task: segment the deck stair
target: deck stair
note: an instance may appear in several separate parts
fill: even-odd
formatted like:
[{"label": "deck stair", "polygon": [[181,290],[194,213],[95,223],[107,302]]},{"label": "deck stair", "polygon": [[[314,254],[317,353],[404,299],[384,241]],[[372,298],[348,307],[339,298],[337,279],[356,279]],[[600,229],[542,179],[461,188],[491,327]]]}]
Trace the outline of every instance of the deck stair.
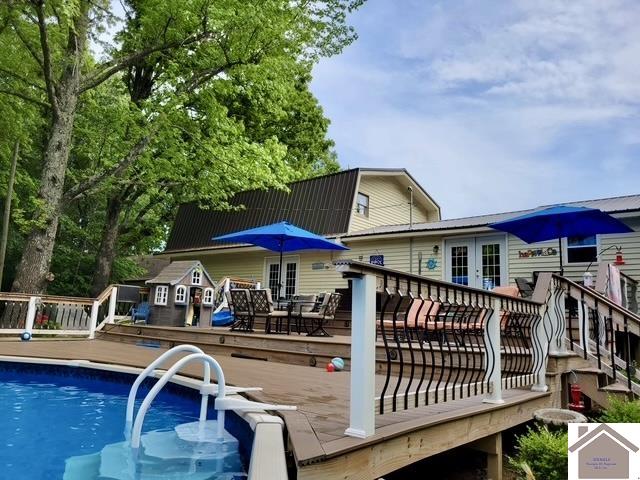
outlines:
[{"label": "deck stair", "polygon": [[128,442],[120,442],[107,445],[98,453],[67,458],[64,480],[83,480],[87,478],[97,478],[113,480],[128,480],[177,479],[186,478],[207,480],[215,474],[215,478],[232,478],[245,475],[238,451],[238,441],[226,432],[224,442],[219,442],[215,437],[216,428],[214,420],[207,422],[207,432],[211,433],[207,438],[197,439],[188,433],[197,430],[197,422],[179,425],[172,431],[152,431],[144,434],[141,439],[142,447],[135,459]]},{"label": "deck stair", "polygon": [[581,387],[582,393],[598,405],[604,408],[608,408],[610,397],[615,397],[621,399],[628,399],[633,397],[632,393],[626,385],[618,380],[614,380],[604,372],[596,368],[582,368],[584,369],[574,370],[576,376],[575,380]]}]

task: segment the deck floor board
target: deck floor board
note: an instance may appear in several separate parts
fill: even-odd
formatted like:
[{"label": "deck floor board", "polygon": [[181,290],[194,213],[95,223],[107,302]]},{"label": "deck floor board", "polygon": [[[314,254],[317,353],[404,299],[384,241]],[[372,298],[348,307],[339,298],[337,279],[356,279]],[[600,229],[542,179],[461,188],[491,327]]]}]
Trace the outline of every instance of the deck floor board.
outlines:
[{"label": "deck floor board", "polygon": [[[432,424],[438,424],[463,415],[467,416],[501,407],[482,402],[482,395],[376,416],[376,435],[365,440],[346,437],[344,431],[348,425],[349,391],[350,372],[329,373],[320,368],[261,361],[221,355],[216,357],[223,369],[229,385],[264,388],[261,392],[251,392],[247,395],[258,401],[298,406],[297,412],[282,412],[296,459],[300,462],[336,454],[368,444],[390,436]],[[34,357],[73,360],[88,360],[93,362],[125,365],[135,367],[145,367],[165,350],[104,340],[52,340],[12,341],[0,341],[0,356]],[[523,403],[531,399],[539,398],[542,394],[523,389],[513,389],[504,391],[505,404]],[[188,365],[183,374],[200,378],[203,370],[197,365]],[[378,393],[383,389],[384,377],[379,374],[376,379]],[[400,398],[397,406],[403,406]]]}]

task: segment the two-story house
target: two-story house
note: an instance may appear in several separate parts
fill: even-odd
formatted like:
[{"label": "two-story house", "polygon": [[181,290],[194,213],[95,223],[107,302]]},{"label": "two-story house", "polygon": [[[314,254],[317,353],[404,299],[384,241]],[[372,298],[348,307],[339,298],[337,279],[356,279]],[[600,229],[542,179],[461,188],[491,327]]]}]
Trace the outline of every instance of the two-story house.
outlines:
[{"label": "two-story house", "polygon": [[[613,262],[620,246],[625,260],[622,272],[640,280],[640,195],[576,202],[570,204],[598,208],[619,218],[634,229],[635,233],[563,239],[560,250],[557,241],[526,244],[516,237],[493,230],[487,225],[538,209],[447,220],[442,220],[439,206],[405,169],[377,169],[359,168],[289,184],[290,192],[275,190],[257,190],[238,193],[232,202],[245,208],[237,211],[200,210],[196,204],[186,204],[180,207],[163,256],[173,259],[196,259],[201,261],[215,279],[230,276],[257,280],[274,289],[280,274],[287,294],[319,292],[346,287],[346,283],[331,265],[335,258],[351,258],[439,279],[481,288],[513,284],[516,277],[531,278],[534,271],[558,271],[559,255],[563,256],[566,276],[580,279],[591,262]],[[279,272],[278,255],[253,246],[217,244],[210,239],[216,236],[275,222],[286,220],[298,226],[339,241],[351,249],[343,252],[310,251],[284,255],[283,271]]]}]

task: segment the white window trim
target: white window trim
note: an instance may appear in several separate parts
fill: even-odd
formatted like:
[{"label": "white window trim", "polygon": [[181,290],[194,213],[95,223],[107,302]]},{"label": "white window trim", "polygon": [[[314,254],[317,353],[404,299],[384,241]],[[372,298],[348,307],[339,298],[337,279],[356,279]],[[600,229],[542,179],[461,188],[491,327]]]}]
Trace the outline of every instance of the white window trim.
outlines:
[{"label": "white window trim", "polygon": [[[177,285],[175,291],[174,300],[176,304],[185,304],[187,300],[187,287],[183,285]],[[182,293],[183,300],[179,300],[178,297],[179,293]]]},{"label": "white window trim", "polygon": [[[203,305],[213,305],[214,293],[214,289],[212,288],[205,288],[203,291],[203,302],[202,300]],[[210,300],[207,300],[207,297],[209,293]]]},{"label": "white window trim", "polygon": [[[356,213],[360,216],[364,218],[369,218],[370,208],[370,196],[360,191],[356,192],[356,199],[355,203],[356,207],[355,206]],[[359,211],[359,206],[361,205],[358,200],[358,197],[361,195],[367,198],[366,213],[363,213]]]},{"label": "white window trim", "polygon": [[164,285],[159,285],[155,287],[154,305],[165,306],[167,305],[168,293],[168,286]]},{"label": "white window trim", "polygon": [[[202,271],[198,271],[194,270],[191,275],[191,283],[194,285],[202,285]],[[198,276],[198,280],[197,282],[195,281],[196,275]]]},{"label": "white window trim", "polygon": [[[568,240],[565,236],[561,241],[563,264],[565,267],[570,265],[573,266],[586,266],[592,263],[600,263],[601,241],[600,235],[595,235],[596,239],[596,259],[592,262],[569,262],[568,257],[568,249],[571,247],[568,247]],[[557,239],[556,241],[556,247],[557,245]]]}]

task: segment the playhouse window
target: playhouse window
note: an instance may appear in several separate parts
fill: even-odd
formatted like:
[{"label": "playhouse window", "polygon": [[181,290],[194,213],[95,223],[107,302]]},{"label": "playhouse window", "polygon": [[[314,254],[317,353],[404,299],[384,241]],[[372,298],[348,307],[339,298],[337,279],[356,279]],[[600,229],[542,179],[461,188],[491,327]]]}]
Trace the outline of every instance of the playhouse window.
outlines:
[{"label": "playhouse window", "polygon": [[168,287],[166,286],[157,286],[155,292],[155,302],[153,302],[157,305],[167,305]]},{"label": "playhouse window", "polygon": [[201,280],[202,276],[201,271],[197,270],[194,270],[192,273],[192,284],[195,285],[201,285]]},{"label": "playhouse window", "polygon": [[212,288],[206,288],[205,290],[204,288],[203,299],[203,304],[208,305],[212,305],[213,303],[213,293],[214,293]]},{"label": "playhouse window", "polygon": [[176,287],[175,296],[175,303],[185,303],[186,301],[186,287],[181,285]]}]

